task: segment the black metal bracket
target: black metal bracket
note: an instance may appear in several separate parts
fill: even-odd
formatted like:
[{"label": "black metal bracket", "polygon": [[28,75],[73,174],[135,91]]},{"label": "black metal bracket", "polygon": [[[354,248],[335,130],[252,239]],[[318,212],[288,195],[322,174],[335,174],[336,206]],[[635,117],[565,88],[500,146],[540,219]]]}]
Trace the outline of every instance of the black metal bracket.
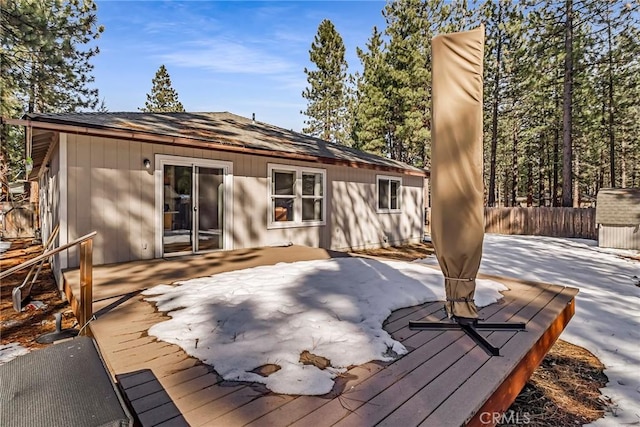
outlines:
[{"label": "black metal bracket", "polygon": [[499,348],[494,346],[484,337],[477,330],[513,330],[517,331],[526,329],[525,323],[517,322],[512,323],[508,322],[481,322],[476,319],[453,318],[453,322],[439,322],[417,321],[409,321],[409,328],[413,330],[461,330],[469,336],[491,356],[500,356]]}]

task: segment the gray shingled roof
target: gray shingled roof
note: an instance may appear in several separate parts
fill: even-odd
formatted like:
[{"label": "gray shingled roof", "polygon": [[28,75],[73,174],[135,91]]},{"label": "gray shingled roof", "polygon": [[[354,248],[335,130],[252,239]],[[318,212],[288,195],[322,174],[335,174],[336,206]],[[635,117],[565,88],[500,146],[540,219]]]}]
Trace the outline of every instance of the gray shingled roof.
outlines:
[{"label": "gray shingled roof", "polygon": [[155,113],[133,112],[115,112],[113,113],[71,113],[49,114],[31,114],[26,117],[35,122],[43,122],[88,127],[86,128],[117,130],[176,137],[187,138],[197,141],[212,142],[231,146],[276,152],[301,154],[326,159],[361,163],[425,173],[424,170],[399,162],[295,132],[226,112],[206,113]]},{"label": "gray shingled roof", "polygon": [[602,189],[598,192],[596,208],[596,224],[611,225],[636,225],[640,224],[640,188],[626,188],[624,189]]}]

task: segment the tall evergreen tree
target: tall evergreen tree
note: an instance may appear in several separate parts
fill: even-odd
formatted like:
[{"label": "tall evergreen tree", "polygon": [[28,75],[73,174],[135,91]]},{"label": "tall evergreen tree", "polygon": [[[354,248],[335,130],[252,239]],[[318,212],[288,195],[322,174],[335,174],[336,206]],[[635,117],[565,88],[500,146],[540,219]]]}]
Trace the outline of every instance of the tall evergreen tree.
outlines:
[{"label": "tall evergreen tree", "polygon": [[484,76],[485,126],[485,139],[486,155],[485,168],[488,175],[487,196],[487,204],[493,207],[496,203],[496,198],[499,188],[498,158],[499,148],[499,142],[503,144],[509,139],[505,134],[505,125],[518,110],[514,108],[513,102],[521,98],[515,93],[521,91],[519,68],[514,65],[522,59],[522,9],[520,5],[510,0],[485,0],[476,12],[485,26],[486,41],[485,46]]},{"label": "tall evergreen tree", "polygon": [[389,102],[385,94],[387,73],[382,48],[383,44],[382,35],[375,26],[373,32],[366,46],[366,50],[357,49],[357,54],[363,66],[363,73],[357,83],[357,97],[356,101],[354,133],[355,147],[384,157],[391,156],[387,140],[389,129],[387,118],[389,107]]},{"label": "tall evergreen tree", "polygon": [[430,145],[431,112],[430,103],[431,70],[430,63],[431,50],[430,49],[431,31],[428,5],[420,0],[397,0],[386,5],[383,12],[387,25],[385,32],[389,39],[385,47],[385,59],[387,75],[385,93],[389,107],[387,116],[388,124],[387,142],[391,158],[418,166],[428,166],[429,158],[427,149]]},{"label": "tall evergreen tree", "polygon": [[185,110],[181,102],[179,101],[177,92],[172,86],[171,80],[168,72],[165,66],[161,65],[152,80],[152,87],[151,91],[147,96],[147,100],[144,107],[139,109],[140,111],[147,112],[184,112]]},{"label": "tall evergreen tree", "polygon": [[573,0],[565,0],[565,23],[564,27],[565,35],[564,87],[563,88],[563,172],[562,195],[562,206],[570,208],[573,204],[572,189],[573,170],[572,166],[573,156],[572,132],[573,118],[572,112],[573,104],[573,81],[574,77],[573,52],[573,36],[574,26],[573,21],[574,9]]},{"label": "tall evergreen tree", "polygon": [[305,121],[306,126],[303,130],[304,133],[330,141],[349,145],[347,109],[347,99],[346,76],[348,64],[345,59],[345,47],[342,38],[331,21],[325,19],[320,24],[316,35],[309,51],[310,59],[317,69],[311,70],[305,67],[304,71],[307,76],[308,87],[302,92],[302,96],[309,101],[304,114],[308,117]]},{"label": "tall evergreen tree", "polygon": [[[466,30],[484,21],[486,27],[485,70],[485,123],[487,200],[493,204],[517,205],[524,201],[531,206],[578,206],[604,186],[640,185],[640,55],[640,3],[617,0],[594,2],[583,0],[478,1],[456,0],[391,0],[382,10],[387,23],[384,31],[375,29],[365,48],[357,51],[364,70],[357,76],[355,108],[350,108],[356,147],[420,166],[429,167],[431,40],[437,33]],[[475,8],[469,11],[468,2]]]},{"label": "tall evergreen tree", "polygon": [[[94,42],[105,29],[97,24],[96,5],[92,0],[71,0],[67,1],[47,0],[13,0],[0,2],[0,76],[0,115],[14,118],[21,117],[24,113],[43,112],[70,112],[94,107],[98,100],[98,91],[90,86],[94,79],[91,73],[94,67],[89,60],[100,52]],[[4,127],[0,132],[0,179],[3,189],[2,194],[7,195],[7,183],[12,180],[25,178],[24,161],[24,134],[20,128]]]},{"label": "tall evergreen tree", "polygon": [[88,87],[94,80],[90,73],[94,69],[89,60],[99,52],[98,46],[88,47],[89,43],[98,38],[105,28],[97,24],[96,5],[92,0],[73,0],[67,1],[45,0],[41,1],[23,0],[15,0],[1,3],[0,11],[2,35],[0,69],[3,81],[3,90],[10,90],[23,105],[24,112],[66,112],[84,108],[92,108],[98,101],[97,90]]}]

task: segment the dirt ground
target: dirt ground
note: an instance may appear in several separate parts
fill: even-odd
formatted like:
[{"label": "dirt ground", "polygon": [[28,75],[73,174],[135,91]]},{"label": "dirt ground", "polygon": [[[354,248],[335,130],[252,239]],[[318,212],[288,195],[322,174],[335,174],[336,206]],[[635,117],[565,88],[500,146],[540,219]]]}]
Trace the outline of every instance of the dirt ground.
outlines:
[{"label": "dirt ground", "polygon": [[[50,344],[39,344],[34,340],[42,334],[55,331],[54,313],[62,313],[62,329],[77,327],[77,322],[68,304],[61,297],[56,288],[55,281],[48,263],[45,263],[32,287],[30,299],[24,302],[23,306],[28,307],[29,303],[38,301],[46,304],[40,309],[28,310],[18,313],[12,308],[12,292],[13,288],[22,284],[31,267],[22,270],[0,281],[0,344],[5,344],[17,342],[24,347],[32,349],[45,347]],[[8,251],[0,255],[0,271],[4,271],[17,265],[42,253],[42,245],[32,245],[32,239],[11,239],[12,245]]]},{"label": "dirt ground", "polygon": [[[596,357],[586,350],[563,341],[559,340],[552,348],[510,408],[519,424],[525,423],[532,426],[574,426],[586,424],[603,416],[607,404],[599,390],[608,381],[603,372],[604,367]],[[0,281],[0,345],[16,342],[29,349],[35,349],[50,345],[37,343],[35,339],[42,334],[55,330],[54,313],[62,312],[63,328],[78,328],[77,321],[66,302],[61,299],[49,267],[46,263],[32,289],[31,301],[41,301],[46,306],[42,309],[17,313],[12,307],[11,293],[14,287],[22,283],[28,272],[28,268]],[[31,239],[13,240],[10,249],[0,256],[0,271],[3,271],[40,254],[42,250],[41,245],[33,245]],[[420,244],[364,251],[359,252],[367,255],[409,261],[435,254],[430,244]]]}]

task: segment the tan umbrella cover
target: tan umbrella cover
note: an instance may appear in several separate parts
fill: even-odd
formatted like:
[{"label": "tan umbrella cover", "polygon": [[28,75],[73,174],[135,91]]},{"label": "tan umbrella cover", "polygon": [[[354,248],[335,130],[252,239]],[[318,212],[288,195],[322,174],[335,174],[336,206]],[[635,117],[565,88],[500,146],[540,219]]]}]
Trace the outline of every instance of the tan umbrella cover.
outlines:
[{"label": "tan umbrella cover", "polygon": [[431,172],[432,182],[432,222],[431,235],[438,261],[445,277],[446,301],[445,306],[449,317],[474,319],[478,317],[474,296],[476,284],[475,280],[481,260],[484,230],[483,203],[483,112],[483,71],[484,25],[477,29],[470,31],[436,36],[432,41],[432,160]]}]

